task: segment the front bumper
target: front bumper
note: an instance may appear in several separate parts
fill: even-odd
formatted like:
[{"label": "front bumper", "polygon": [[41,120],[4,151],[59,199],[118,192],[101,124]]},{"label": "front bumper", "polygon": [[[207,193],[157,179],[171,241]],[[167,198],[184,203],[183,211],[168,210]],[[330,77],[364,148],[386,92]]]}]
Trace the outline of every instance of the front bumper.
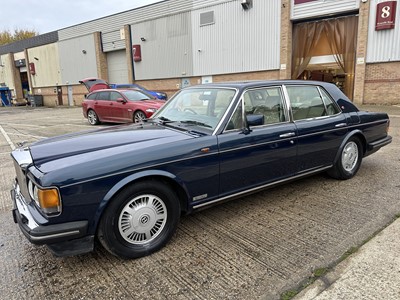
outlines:
[{"label": "front bumper", "polygon": [[[31,243],[39,245],[47,244],[57,256],[74,255],[87,252],[93,250],[93,245],[94,237],[87,235],[88,221],[78,221],[49,225],[41,225],[36,222],[30,211],[30,208],[20,191],[18,183],[14,183],[14,187],[11,191],[11,195],[14,205],[12,212],[14,222],[18,224],[22,232]],[[58,245],[62,245],[64,247],[59,247]],[[76,241],[83,241],[80,243]]]}]

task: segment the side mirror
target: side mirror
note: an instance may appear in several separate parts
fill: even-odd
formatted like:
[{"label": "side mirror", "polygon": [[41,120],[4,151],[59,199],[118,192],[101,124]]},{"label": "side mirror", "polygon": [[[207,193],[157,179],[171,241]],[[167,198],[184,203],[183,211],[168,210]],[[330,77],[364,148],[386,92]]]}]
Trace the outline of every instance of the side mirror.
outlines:
[{"label": "side mirror", "polygon": [[251,114],[246,116],[247,124],[249,126],[257,126],[264,125],[264,115],[258,115],[260,114],[253,115],[255,114]]},{"label": "side mirror", "polygon": [[128,101],[122,98],[118,98],[116,101],[120,103],[125,103]]}]

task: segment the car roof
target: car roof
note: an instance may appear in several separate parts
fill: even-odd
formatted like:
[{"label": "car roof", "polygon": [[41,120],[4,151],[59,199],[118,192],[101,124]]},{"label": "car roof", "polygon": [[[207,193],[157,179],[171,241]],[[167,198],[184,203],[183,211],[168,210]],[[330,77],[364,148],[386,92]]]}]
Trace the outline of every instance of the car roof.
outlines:
[{"label": "car roof", "polygon": [[305,80],[255,80],[251,81],[245,81],[223,82],[209,83],[186,88],[186,89],[195,88],[234,88],[242,91],[249,88],[253,88],[273,86],[282,85],[301,85],[320,86],[324,88],[333,98],[341,107],[344,112],[358,111],[357,107],[350,100],[335,84],[326,82],[319,81]]},{"label": "car roof", "polygon": [[210,83],[194,86],[195,87],[222,87],[243,88],[256,87],[261,86],[284,85],[313,85],[327,86],[334,85],[331,83],[323,82],[319,81],[301,80],[251,80],[247,81],[236,81],[222,82]]}]

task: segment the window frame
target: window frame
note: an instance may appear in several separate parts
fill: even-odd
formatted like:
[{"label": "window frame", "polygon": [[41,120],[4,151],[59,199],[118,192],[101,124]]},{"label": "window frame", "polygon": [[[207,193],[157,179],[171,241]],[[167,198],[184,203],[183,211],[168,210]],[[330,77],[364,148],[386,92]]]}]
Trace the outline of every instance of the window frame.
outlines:
[{"label": "window frame", "polygon": [[[342,112],[338,104],[337,103],[327,91],[323,87],[319,85],[307,84],[282,84],[287,102],[287,104],[289,108],[290,117],[293,122],[310,121],[314,120],[318,120],[328,118],[335,116],[340,115]],[[327,112],[327,107],[322,95],[321,90],[326,94],[328,98],[331,102],[336,108],[338,112],[338,113],[331,115],[327,115],[307,118],[295,120],[293,112],[292,105],[288,91],[287,87],[315,87],[318,92],[320,98],[324,106],[325,112]]]},{"label": "window frame", "polygon": [[[282,85],[273,85],[271,86],[263,86],[247,88],[243,90],[239,100],[228,121],[225,126],[223,132],[231,132],[238,131],[242,130],[247,127],[247,123],[245,106],[244,101],[245,101],[244,97],[247,92],[260,90],[277,89],[280,95],[281,100],[282,108],[284,112],[285,121],[283,121],[272,123],[262,124],[264,125],[251,126],[251,128],[260,128],[270,126],[274,126],[291,122],[291,117],[289,111],[288,106],[285,95],[285,92]],[[242,128],[227,129],[228,125],[231,121],[235,113],[238,108],[241,102],[242,116]],[[251,98],[249,95],[250,100],[251,102]],[[254,108],[253,102],[252,105]]]}]

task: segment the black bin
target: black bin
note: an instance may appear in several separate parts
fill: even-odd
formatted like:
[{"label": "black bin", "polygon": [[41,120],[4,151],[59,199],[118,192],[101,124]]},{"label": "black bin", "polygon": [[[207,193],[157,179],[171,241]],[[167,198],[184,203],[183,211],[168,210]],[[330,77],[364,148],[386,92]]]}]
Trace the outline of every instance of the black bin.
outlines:
[{"label": "black bin", "polygon": [[43,106],[43,96],[41,95],[28,95],[28,101],[29,101],[31,106],[34,107],[39,106]]}]

